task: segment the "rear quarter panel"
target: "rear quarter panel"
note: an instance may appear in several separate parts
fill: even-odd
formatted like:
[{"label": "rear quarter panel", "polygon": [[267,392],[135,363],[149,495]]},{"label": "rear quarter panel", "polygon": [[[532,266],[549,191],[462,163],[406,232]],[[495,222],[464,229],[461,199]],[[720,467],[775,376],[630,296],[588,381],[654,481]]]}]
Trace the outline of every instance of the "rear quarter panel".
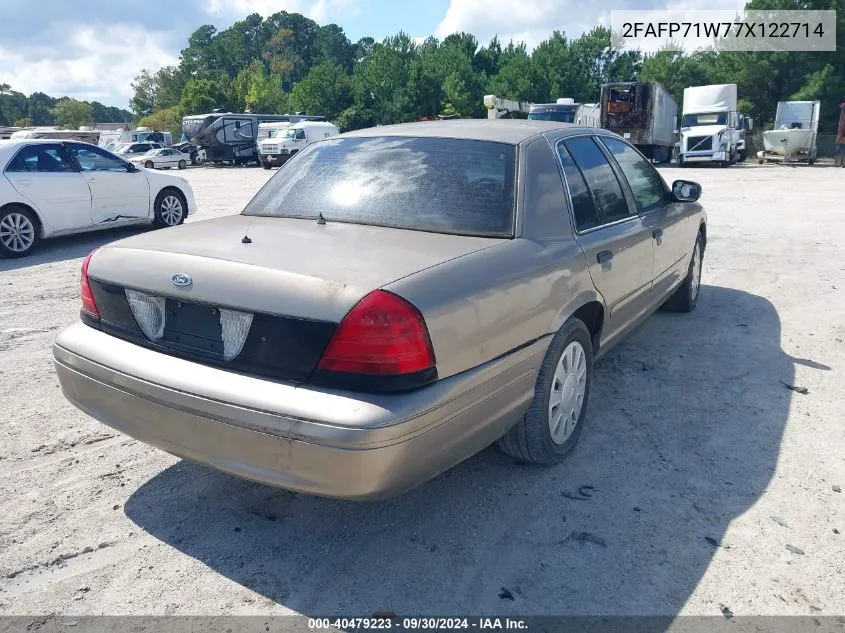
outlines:
[{"label": "rear quarter panel", "polygon": [[543,337],[550,337],[577,308],[596,298],[583,255],[573,240],[557,240],[544,244],[525,239],[517,239],[459,258],[389,284],[386,289],[407,299],[419,309],[426,320],[435,354],[439,377],[444,378],[478,366]]}]

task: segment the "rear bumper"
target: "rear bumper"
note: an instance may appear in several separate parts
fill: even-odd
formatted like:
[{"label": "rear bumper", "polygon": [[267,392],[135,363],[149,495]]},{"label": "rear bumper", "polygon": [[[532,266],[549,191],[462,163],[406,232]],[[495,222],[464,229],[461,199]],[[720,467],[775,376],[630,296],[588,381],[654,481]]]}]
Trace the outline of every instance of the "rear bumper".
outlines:
[{"label": "rear bumper", "polygon": [[499,438],[530,405],[537,372],[550,339],[544,339],[495,361],[407,394],[371,395],[296,386],[233,373],[146,350],[78,323],[62,331],[53,346],[55,365],[64,395],[77,407],[102,422],[137,439],[168,452],[257,482],[321,496],[355,499],[381,498],[410,489],[469,457]]}]

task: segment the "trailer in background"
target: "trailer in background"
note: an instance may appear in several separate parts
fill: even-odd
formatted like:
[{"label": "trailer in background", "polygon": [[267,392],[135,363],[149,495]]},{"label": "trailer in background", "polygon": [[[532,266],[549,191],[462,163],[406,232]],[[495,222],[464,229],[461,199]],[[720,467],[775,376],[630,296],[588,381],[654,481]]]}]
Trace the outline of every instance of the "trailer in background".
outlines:
[{"label": "trailer in background", "polygon": [[817,141],[820,101],[792,101],[778,103],[777,108],[774,129],[763,132],[764,149],[757,153],[758,163],[762,164],[769,161],[790,162],[806,162],[811,165],[815,163],[818,154]]},{"label": "trailer in background", "polygon": [[580,104],[577,109],[575,115],[575,124],[579,126],[598,128],[601,128],[601,109],[599,103],[589,103],[585,104]]},{"label": "trailer in background", "polygon": [[602,85],[600,105],[600,127],[610,130],[624,137],[637,147],[646,157],[662,163],[670,162],[676,136],[678,107],[677,103],[663,86],[653,80],[640,82],[619,82]]}]

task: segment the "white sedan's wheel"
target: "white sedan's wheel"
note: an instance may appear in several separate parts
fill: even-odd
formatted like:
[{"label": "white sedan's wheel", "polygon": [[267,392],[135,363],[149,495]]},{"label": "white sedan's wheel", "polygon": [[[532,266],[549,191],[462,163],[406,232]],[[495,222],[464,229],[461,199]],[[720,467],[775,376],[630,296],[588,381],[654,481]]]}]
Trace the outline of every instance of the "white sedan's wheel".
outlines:
[{"label": "white sedan's wheel", "polygon": [[30,254],[36,246],[39,240],[39,231],[37,221],[34,216],[29,210],[15,206],[11,206],[0,212],[0,254],[10,258],[22,257]]},{"label": "white sedan's wheel", "polygon": [[146,161],[144,165],[146,168],[150,169],[154,168],[154,163],[151,161]]},{"label": "white sedan's wheel", "polygon": [[573,433],[578,422],[583,405],[586,388],[587,374],[586,354],[581,344],[577,340],[571,342],[564,351],[555,369],[549,401],[548,418],[551,437],[554,443],[560,445],[565,443]]},{"label": "white sedan's wheel", "polygon": [[186,204],[182,195],[172,190],[167,190],[159,194],[155,206],[155,225],[163,227],[171,227],[176,226],[182,223],[186,217],[187,209]]}]

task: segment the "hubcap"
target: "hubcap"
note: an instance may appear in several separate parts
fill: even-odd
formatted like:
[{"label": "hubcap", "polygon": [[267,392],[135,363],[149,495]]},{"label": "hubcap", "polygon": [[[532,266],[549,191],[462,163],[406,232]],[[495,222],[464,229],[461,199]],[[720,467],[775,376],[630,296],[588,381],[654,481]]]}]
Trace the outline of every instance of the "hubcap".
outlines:
[{"label": "hubcap", "polygon": [[583,404],[586,387],[587,373],[586,357],[584,349],[579,342],[573,341],[565,349],[555,369],[549,403],[549,413],[548,418],[551,437],[556,444],[562,444],[567,441],[574,431],[579,420]]},{"label": "hubcap", "polygon": [[697,298],[700,286],[701,270],[701,260],[700,243],[696,241],[696,244],[693,255],[690,289],[690,296],[693,301]]},{"label": "hubcap", "polygon": [[29,249],[32,245],[35,239],[35,227],[28,217],[20,213],[13,212],[8,214],[0,220],[0,242],[11,251],[20,253]]},{"label": "hubcap", "polygon": [[168,195],[162,200],[161,207],[161,217],[165,224],[169,226],[175,226],[181,221],[183,210],[182,202],[176,195]]}]

